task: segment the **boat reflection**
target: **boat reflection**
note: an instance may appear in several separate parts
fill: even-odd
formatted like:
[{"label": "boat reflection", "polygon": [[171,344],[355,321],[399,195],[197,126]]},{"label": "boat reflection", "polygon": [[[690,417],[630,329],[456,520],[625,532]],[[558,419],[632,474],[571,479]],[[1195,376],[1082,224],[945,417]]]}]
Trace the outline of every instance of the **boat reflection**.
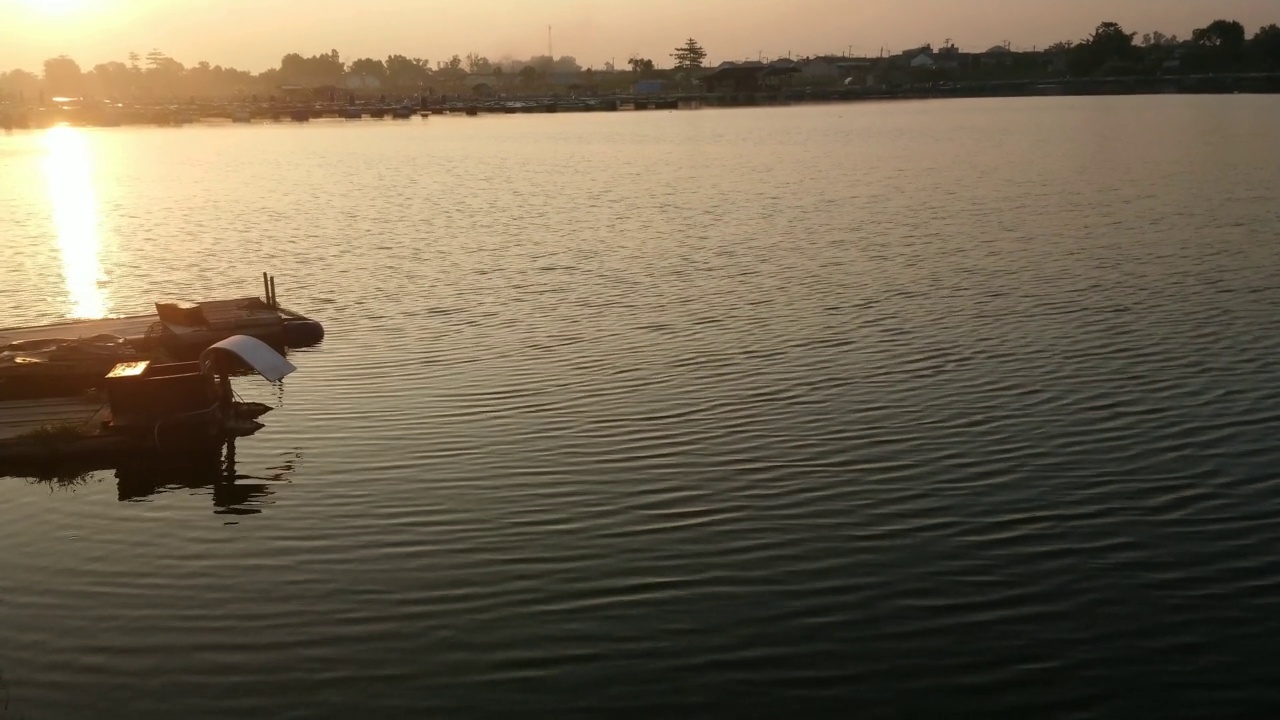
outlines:
[{"label": "boat reflection", "polygon": [[100,258],[101,245],[99,236],[97,198],[93,185],[90,149],[84,132],[70,127],[60,126],[48,130],[43,137],[45,152],[43,167],[69,302],[68,317],[80,319],[95,319],[107,317],[108,301],[101,284],[104,279]]},{"label": "boat reflection", "polygon": [[273,503],[274,485],[291,482],[302,453],[293,450],[282,462],[267,469],[266,475],[253,475],[240,472],[237,466],[235,440],[230,440],[220,448],[178,456],[152,456],[120,459],[111,463],[97,463],[90,465],[67,465],[0,469],[0,474],[9,473],[26,477],[58,487],[71,487],[92,481],[98,471],[114,469],[118,500],[122,502],[146,502],[162,495],[185,492],[190,495],[209,495],[216,515],[257,515]]}]

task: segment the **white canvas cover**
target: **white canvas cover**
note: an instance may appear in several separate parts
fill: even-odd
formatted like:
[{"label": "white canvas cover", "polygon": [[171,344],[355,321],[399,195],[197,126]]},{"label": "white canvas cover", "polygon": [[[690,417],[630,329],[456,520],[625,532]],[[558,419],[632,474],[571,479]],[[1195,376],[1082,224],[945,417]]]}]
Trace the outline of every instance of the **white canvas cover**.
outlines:
[{"label": "white canvas cover", "polygon": [[243,335],[236,335],[214,344],[201,353],[200,359],[202,364],[207,366],[213,362],[219,352],[228,352],[238,357],[269,381],[277,381],[298,369],[294,365],[268,345],[254,337]]}]

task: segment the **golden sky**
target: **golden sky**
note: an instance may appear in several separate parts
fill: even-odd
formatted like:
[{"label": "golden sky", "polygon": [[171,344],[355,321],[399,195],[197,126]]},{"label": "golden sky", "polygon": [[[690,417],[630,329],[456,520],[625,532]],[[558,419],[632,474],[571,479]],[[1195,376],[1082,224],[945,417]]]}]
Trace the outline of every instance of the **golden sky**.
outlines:
[{"label": "golden sky", "polygon": [[277,64],[282,54],[295,51],[308,55],[337,48],[345,60],[396,53],[437,60],[474,51],[496,60],[503,55],[522,57],[548,52],[547,26],[551,24],[555,55],[574,55],[582,65],[598,67],[613,58],[621,66],[633,53],[652,58],[661,66],[668,65],[671,48],[692,35],[709,51],[709,61],[843,52],[876,55],[882,47],[895,51],[952,37],[965,50],[982,50],[1005,41],[1026,48],[1084,36],[1101,20],[1113,20],[1138,33],[1154,30],[1182,35],[1219,17],[1240,20],[1252,34],[1260,25],[1280,21],[1280,0],[645,0],[187,0],[0,0],[0,69],[23,67],[38,71],[43,58],[68,53],[85,67],[157,48],[190,66],[200,60],[258,71]]}]

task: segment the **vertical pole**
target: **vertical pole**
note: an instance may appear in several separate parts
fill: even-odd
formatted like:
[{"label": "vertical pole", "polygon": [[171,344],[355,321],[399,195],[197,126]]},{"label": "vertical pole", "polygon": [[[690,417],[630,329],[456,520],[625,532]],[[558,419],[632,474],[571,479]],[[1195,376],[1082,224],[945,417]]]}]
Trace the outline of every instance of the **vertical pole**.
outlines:
[{"label": "vertical pole", "polygon": [[218,374],[220,386],[220,406],[223,423],[225,423],[231,420],[232,416],[233,396],[231,383],[228,372],[223,365],[225,361],[219,358]]},{"label": "vertical pole", "polygon": [[270,289],[268,277],[268,273],[264,271],[262,274],[263,285],[264,289],[264,302],[270,305],[271,301]]},{"label": "vertical pole", "polygon": [[278,299],[276,295],[276,288],[274,275],[270,277],[271,307],[274,308],[278,308]]}]

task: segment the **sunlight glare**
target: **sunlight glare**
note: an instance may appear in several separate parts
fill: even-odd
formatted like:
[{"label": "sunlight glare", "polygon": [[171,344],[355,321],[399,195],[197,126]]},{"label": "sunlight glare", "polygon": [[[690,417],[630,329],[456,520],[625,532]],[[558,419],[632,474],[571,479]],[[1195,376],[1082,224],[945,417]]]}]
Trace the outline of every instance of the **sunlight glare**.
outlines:
[{"label": "sunlight glare", "polygon": [[45,158],[43,165],[70,306],[68,317],[86,319],[104,318],[107,314],[107,298],[99,283],[105,280],[100,262],[100,242],[97,223],[97,201],[93,186],[89,149],[85,134],[77,129],[63,126],[50,129],[44,135]]}]

